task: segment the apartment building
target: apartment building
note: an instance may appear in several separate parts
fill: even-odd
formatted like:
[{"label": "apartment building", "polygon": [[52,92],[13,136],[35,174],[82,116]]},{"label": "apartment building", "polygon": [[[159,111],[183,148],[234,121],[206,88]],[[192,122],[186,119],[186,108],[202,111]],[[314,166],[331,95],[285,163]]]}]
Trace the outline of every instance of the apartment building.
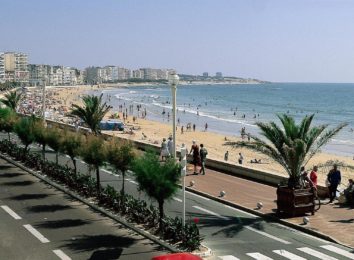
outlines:
[{"label": "apartment building", "polygon": [[5,68],[4,53],[2,52],[0,52],[0,83],[4,83],[5,81]]},{"label": "apartment building", "polygon": [[0,58],[0,63],[3,65],[0,65],[0,81],[14,81],[22,83],[28,83],[29,78],[28,65],[28,55],[23,53],[13,52],[4,52],[6,53],[1,53]]}]

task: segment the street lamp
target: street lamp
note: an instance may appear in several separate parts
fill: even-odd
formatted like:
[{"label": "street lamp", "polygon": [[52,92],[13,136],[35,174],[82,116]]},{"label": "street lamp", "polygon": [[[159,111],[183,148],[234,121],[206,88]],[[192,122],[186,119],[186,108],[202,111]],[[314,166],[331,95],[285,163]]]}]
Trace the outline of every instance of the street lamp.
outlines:
[{"label": "street lamp", "polygon": [[176,158],[176,97],[177,85],[179,81],[179,76],[176,74],[174,73],[169,75],[169,82],[171,86],[172,98],[172,106],[173,118],[172,116],[173,124],[173,151],[171,155],[174,158]]},{"label": "street lamp", "polygon": [[44,127],[46,127],[45,111],[46,109],[46,93],[45,95],[46,87],[46,76],[44,76],[42,94],[42,114]]}]

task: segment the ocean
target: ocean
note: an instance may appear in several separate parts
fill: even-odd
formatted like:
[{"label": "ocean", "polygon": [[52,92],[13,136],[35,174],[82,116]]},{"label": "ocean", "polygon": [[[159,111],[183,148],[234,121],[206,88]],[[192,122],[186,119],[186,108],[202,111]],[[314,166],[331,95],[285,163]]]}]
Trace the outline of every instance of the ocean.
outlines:
[{"label": "ocean", "polygon": [[[294,83],[272,83],[270,84],[208,85],[178,85],[177,92],[177,117],[182,125],[189,123],[196,124],[196,129],[203,130],[206,122],[208,126],[208,130],[229,136],[240,136],[241,128],[245,127],[247,132],[258,135],[258,130],[255,122],[259,121],[264,122],[274,121],[280,123],[276,116],[280,113],[286,113],[293,116],[298,121],[306,115],[315,113],[314,124],[329,124],[330,128],[344,122],[350,124],[338,134],[323,150],[327,152],[348,156],[354,156],[354,84]],[[113,106],[113,111],[118,111],[118,105],[140,104],[147,110],[147,119],[168,123],[168,113],[172,119],[171,102],[171,88],[167,85],[157,86],[133,86],[126,88],[107,90],[103,91],[105,99]],[[134,109],[135,115],[138,110]]]}]

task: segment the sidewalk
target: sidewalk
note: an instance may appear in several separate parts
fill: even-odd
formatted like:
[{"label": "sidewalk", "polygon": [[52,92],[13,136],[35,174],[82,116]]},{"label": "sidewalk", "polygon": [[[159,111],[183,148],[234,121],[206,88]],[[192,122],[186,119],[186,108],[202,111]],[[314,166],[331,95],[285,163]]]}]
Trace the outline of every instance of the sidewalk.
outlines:
[{"label": "sidewalk", "polygon": [[[276,187],[270,186],[218,172],[207,168],[206,175],[188,175],[186,178],[186,187],[218,197],[221,191],[227,192],[223,199],[250,209],[256,210],[257,202],[262,202],[263,208],[259,212],[266,214],[275,216],[276,204]],[[308,215],[310,222],[305,226],[303,224],[303,217],[287,218],[283,220],[320,232],[331,237],[337,241],[354,248],[354,208],[346,207],[342,207],[336,203],[334,204],[322,204],[320,210],[316,212],[314,216]],[[193,168],[188,166],[188,174],[191,174]],[[189,186],[192,179],[195,183],[193,187]]]}]

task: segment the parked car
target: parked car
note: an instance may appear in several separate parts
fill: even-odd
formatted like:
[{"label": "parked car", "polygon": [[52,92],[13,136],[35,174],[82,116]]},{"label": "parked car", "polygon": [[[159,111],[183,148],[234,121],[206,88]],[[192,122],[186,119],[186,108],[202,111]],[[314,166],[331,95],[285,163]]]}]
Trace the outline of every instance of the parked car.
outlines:
[{"label": "parked car", "polygon": [[202,260],[202,258],[198,256],[188,253],[176,253],[172,254],[167,254],[153,257],[152,260]]}]

